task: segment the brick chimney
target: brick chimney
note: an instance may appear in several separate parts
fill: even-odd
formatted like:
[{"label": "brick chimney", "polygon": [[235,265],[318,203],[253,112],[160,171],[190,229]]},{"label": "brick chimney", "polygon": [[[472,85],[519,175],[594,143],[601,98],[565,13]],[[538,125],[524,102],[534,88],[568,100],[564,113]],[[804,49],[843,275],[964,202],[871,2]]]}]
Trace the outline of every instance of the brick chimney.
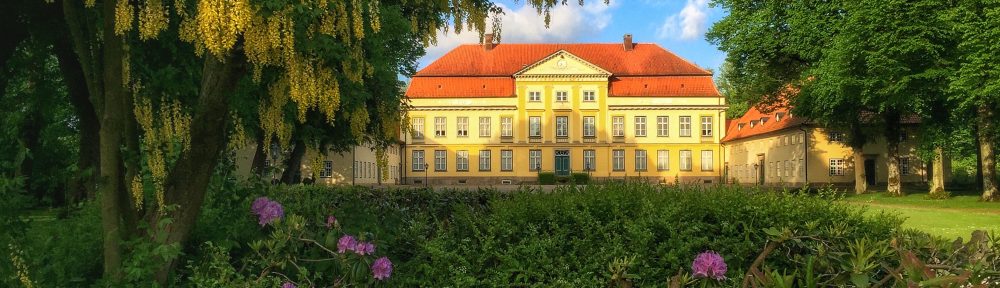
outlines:
[{"label": "brick chimney", "polygon": [[634,44],[632,40],[632,35],[630,34],[624,34],[623,41],[623,46],[625,51],[632,51],[634,48]]},{"label": "brick chimney", "polygon": [[488,33],[484,35],[483,45],[484,49],[488,51],[493,49],[494,47],[494,34],[490,33]]}]

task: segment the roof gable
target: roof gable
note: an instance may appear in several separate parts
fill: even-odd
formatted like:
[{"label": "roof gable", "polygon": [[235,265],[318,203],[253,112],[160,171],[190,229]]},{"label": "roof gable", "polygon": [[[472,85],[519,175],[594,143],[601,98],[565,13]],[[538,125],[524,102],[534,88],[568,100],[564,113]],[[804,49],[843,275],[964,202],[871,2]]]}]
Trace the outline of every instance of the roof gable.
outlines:
[{"label": "roof gable", "polygon": [[564,50],[560,50],[514,73],[514,77],[523,76],[537,76],[568,75],[577,75],[600,76],[609,77],[612,73],[580,58]]}]

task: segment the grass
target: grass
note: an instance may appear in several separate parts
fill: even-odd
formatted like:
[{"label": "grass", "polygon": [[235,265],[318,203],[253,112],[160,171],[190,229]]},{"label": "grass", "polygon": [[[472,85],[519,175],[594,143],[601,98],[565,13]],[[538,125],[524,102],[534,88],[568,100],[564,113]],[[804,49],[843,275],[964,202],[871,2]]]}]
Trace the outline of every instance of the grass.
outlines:
[{"label": "grass", "polygon": [[909,191],[905,197],[892,197],[883,192],[878,192],[861,195],[852,195],[843,200],[851,204],[870,207],[869,214],[876,215],[880,212],[885,212],[906,218],[903,227],[920,230],[935,235],[951,239],[959,237],[968,238],[973,230],[983,230],[1000,232],[1000,203],[990,203],[978,201],[979,196],[972,193],[956,193],[957,195],[945,200],[936,200],[928,199],[926,192]]}]

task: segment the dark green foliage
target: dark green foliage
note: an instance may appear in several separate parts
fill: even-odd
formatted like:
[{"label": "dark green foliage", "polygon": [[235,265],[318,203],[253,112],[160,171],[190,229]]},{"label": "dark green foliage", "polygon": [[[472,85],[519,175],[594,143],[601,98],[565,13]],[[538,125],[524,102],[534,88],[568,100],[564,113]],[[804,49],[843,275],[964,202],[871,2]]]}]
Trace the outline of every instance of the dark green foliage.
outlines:
[{"label": "dark green foliage", "polygon": [[573,183],[578,184],[589,184],[591,179],[590,174],[584,173],[572,173],[571,178],[572,176],[573,182]]},{"label": "dark green foliage", "polygon": [[539,172],[538,175],[538,183],[542,185],[551,185],[556,184],[556,176],[554,172]]}]

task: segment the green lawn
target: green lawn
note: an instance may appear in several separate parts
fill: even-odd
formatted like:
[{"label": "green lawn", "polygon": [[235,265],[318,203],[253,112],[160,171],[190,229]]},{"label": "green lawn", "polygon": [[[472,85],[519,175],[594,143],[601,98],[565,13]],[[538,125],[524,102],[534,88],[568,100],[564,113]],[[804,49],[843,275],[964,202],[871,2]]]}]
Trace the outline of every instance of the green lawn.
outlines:
[{"label": "green lawn", "polygon": [[978,201],[978,196],[968,194],[958,195],[946,200],[931,200],[926,198],[926,193],[913,193],[903,197],[892,197],[883,192],[877,192],[863,195],[853,195],[848,197],[843,201],[860,206],[868,206],[872,215],[876,214],[882,211],[900,216],[906,219],[902,226],[906,228],[911,228],[952,239],[958,237],[968,238],[973,230],[983,230],[1000,232],[1000,203],[987,203]]}]

